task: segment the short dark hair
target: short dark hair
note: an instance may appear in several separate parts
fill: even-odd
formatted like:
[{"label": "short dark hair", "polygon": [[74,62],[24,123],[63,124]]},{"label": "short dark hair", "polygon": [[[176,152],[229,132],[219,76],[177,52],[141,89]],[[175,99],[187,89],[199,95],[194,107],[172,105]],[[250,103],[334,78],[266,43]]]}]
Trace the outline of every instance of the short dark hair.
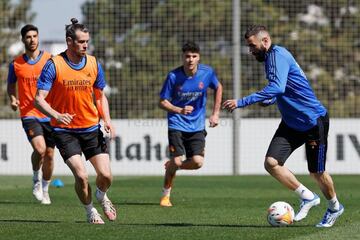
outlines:
[{"label": "short dark hair", "polygon": [[188,41],[184,43],[182,47],[182,52],[184,53],[189,51],[190,52],[196,53],[200,53],[200,49],[199,45],[192,41]]},{"label": "short dark hair", "polygon": [[32,31],[36,31],[38,34],[38,28],[35,26],[31,24],[28,24],[24,26],[21,29],[21,35],[23,39],[27,33],[27,32]]},{"label": "short dark hair", "polygon": [[88,33],[89,31],[87,27],[83,24],[78,23],[78,20],[76,18],[72,18],[71,21],[72,23],[70,24],[65,26],[66,36],[66,38],[69,37],[74,40],[76,39],[76,31],[79,30],[83,32]]},{"label": "short dark hair", "polygon": [[244,36],[246,40],[247,39],[251,37],[251,36],[256,35],[260,32],[263,31],[268,32],[266,27],[262,25],[252,25],[248,27],[246,31]]}]

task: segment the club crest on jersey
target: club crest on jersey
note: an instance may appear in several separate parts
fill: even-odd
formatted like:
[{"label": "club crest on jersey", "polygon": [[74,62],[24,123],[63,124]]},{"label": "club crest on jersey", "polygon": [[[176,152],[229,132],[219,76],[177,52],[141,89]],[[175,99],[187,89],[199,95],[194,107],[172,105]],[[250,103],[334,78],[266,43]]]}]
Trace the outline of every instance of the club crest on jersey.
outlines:
[{"label": "club crest on jersey", "polygon": [[308,143],[311,147],[313,149],[317,146],[317,142],[315,140],[312,140],[308,141]]},{"label": "club crest on jersey", "polygon": [[204,87],[204,83],[202,82],[200,82],[198,86],[201,91]]},{"label": "club crest on jersey", "polygon": [[35,134],[33,130],[31,129],[30,128],[28,132],[29,136],[33,137]]},{"label": "club crest on jersey", "polygon": [[173,153],[174,151],[175,153],[175,147],[172,145],[169,146],[169,151]]}]

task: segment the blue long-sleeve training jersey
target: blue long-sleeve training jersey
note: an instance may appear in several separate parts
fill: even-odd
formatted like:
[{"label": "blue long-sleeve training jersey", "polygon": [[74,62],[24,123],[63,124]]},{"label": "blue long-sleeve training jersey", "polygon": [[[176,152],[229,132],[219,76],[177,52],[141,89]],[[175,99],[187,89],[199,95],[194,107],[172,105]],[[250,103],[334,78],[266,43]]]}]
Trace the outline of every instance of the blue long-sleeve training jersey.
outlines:
[{"label": "blue long-sleeve training jersey", "polygon": [[269,82],[267,86],[260,91],[238,100],[238,107],[244,107],[251,104],[276,97],[277,104],[282,116],[282,120],[290,127],[299,131],[306,131],[313,127],[317,124],[317,118],[326,114],[327,110],[316,97],[304,73],[290,52],[286,49],[276,45],[272,45],[267,52],[265,58],[265,69],[266,77]]},{"label": "blue long-sleeve training jersey", "polygon": [[219,85],[218,79],[212,67],[204,64],[199,64],[195,76],[187,76],[184,71],[182,66],[175,69],[169,72],[160,93],[160,98],[169,100],[173,105],[182,108],[188,105],[193,106],[195,110],[190,114],[186,115],[170,112],[167,113],[168,121],[168,128],[188,132],[193,132],[205,130],[206,107],[207,97],[207,89],[210,88],[216,90]]}]

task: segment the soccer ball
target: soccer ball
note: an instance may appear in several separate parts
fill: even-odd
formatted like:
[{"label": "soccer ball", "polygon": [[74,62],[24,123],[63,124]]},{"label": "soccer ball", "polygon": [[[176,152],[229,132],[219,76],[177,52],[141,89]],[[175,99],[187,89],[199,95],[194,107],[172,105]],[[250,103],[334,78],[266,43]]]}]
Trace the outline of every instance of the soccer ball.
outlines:
[{"label": "soccer ball", "polygon": [[270,225],[279,227],[283,226],[287,226],[293,223],[294,218],[295,214],[293,209],[291,205],[287,203],[282,201],[278,201],[271,204],[269,208],[268,207],[268,212],[267,219]]}]

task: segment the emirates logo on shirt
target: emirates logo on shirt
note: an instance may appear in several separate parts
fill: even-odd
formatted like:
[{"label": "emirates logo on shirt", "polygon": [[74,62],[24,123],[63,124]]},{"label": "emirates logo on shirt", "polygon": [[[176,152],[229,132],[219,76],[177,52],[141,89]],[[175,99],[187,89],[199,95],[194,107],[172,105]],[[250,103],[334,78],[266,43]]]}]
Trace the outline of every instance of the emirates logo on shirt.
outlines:
[{"label": "emirates logo on shirt", "polygon": [[37,81],[38,77],[37,76],[34,76],[30,77],[26,77],[22,78],[23,83],[31,87],[32,86],[36,86]]},{"label": "emirates logo on shirt", "polygon": [[68,90],[73,91],[87,91],[91,86],[91,80],[86,80],[88,79],[83,80],[75,79],[63,79],[62,82],[63,86]]}]

